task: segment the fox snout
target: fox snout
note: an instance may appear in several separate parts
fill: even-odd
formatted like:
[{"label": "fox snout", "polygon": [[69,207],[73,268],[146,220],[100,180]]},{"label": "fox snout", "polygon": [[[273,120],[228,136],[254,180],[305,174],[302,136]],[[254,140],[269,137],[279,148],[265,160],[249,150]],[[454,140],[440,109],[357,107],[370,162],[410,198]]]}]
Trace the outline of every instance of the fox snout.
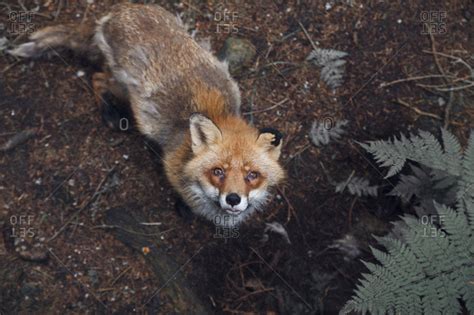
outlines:
[{"label": "fox snout", "polygon": [[220,207],[227,212],[227,213],[236,215],[243,211],[247,209],[249,205],[247,196],[237,194],[237,193],[232,192],[230,193],[223,193],[221,194],[219,199]]}]

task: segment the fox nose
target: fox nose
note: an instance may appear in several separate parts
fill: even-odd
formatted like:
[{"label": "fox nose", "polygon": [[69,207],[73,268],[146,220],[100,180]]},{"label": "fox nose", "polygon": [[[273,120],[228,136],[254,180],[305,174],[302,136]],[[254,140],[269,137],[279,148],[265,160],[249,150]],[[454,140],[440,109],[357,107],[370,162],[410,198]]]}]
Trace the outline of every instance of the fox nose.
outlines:
[{"label": "fox nose", "polygon": [[229,205],[234,206],[238,205],[240,203],[241,199],[239,195],[235,193],[230,193],[230,194],[226,196],[226,201]]}]

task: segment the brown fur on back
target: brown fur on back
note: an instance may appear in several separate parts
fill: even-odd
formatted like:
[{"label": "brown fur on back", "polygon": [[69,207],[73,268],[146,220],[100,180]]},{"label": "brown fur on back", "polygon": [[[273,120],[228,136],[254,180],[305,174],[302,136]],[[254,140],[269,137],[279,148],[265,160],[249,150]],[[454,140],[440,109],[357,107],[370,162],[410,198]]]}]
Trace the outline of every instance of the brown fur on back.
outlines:
[{"label": "brown fur on back", "polygon": [[172,142],[176,143],[175,135],[186,131],[190,115],[194,112],[202,112],[214,118],[224,114],[240,114],[240,94],[237,85],[230,76],[226,65],[217,60],[211,53],[205,50],[196,43],[174,16],[159,6],[153,5],[120,4],[113,7],[112,12],[101,20],[95,36],[97,44],[104,54],[108,65],[115,78],[128,90],[133,111],[139,130],[157,141],[164,146]]}]

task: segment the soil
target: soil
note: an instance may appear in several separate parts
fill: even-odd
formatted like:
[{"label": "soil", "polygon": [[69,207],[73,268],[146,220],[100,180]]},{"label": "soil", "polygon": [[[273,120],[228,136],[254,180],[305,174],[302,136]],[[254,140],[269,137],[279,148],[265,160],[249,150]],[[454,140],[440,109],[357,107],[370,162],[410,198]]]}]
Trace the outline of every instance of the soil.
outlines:
[{"label": "soil", "polygon": [[[412,1],[409,5],[401,1],[279,1],[233,1],[155,1],[170,11],[181,15],[199,39],[209,39],[213,50],[217,53],[229,36],[244,38],[256,46],[256,55],[251,63],[234,74],[242,90],[243,112],[256,126],[277,128],[285,134],[282,161],[288,174],[286,182],[277,188],[267,209],[239,228],[235,237],[224,237],[214,225],[201,219],[184,217],[175,210],[176,196],[164,175],[158,148],[133,130],[113,131],[103,123],[91,90],[91,77],[97,69],[66,52],[33,60],[17,59],[0,51],[0,145],[21,132],[30,131],[22,140],[0,153],[0,220],[3,225],[3,242],[0,246],[0,313],[40,314],[131,313],[169,314],[174,312],[160,288],[167,283],[158,283],[144,252],[134,250],[116,238],[113,232],[119,227],[108,225],[105,220],[108,209],[121,206],[155,224],[146,228],[159,236],[154,243],[176,261],[178,272],[183,274],[201,301],[215,314],[336,314],[351,296],[360,274],[366,270],[360,259],[373,260],[367,247],[375,242],[370,235],[386,233],[397,216],[412,209],[385,195],[394,183],[383,179],[384,173],[356,142],[383,139],[422,128],[437,134],[444,121],[449,93],[419,86],[413,80],[385,86],[388,82],[409,77],[439,73],[432,50],[462,57],[473,65],[474,5],[469,1]],[[27,14],[27,26],[33,30],[62,23],[79,23],[102,16],[115,1],[9,1],[0,2],[2,32],[11,46],[26,41],[28,31],[11,29],[26,23],[20,12]],[[320,68],[305,60],[314,46],[348,52],[344,83],[334,91],[320,79]],[[473,91],[466,89],[455,93],[448,121],[450,129],[465,143],[474,122]],[[332,124],[343,119],[348,121],[345,136],[322,147],[315,147],[307,136],[314,120]],[[378,197],[357,197],[346,192],[337,194],[332,183],[346,180],[352,174],[370,179],[371,184],[383,186]],[[355,236],[362,252],[354,257],[334,247],[335,242],[347,235]],[[266,223],[279,222],[287,231],[290,243],[282,235],[265,230]],[[444,70],[462,75],[463,69],[441,57],[439,62]],[[423,30],[427,22],[438,30],[432,38]],[[440,84],[439,80],[424,80],[424,84]],[[223,25],[229,23],[235,27],[230,30]]]}]

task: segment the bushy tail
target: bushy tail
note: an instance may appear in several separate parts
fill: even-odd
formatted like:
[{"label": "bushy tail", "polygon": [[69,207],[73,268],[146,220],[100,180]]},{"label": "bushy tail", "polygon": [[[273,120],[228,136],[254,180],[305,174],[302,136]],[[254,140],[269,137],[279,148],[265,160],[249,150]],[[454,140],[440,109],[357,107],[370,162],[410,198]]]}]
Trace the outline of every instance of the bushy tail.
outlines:
[{"label": "bushy tail", "polygon": [[93,61],[97,61],[100,57],[100,52],[96,45],[93,43],[94,27],[94,23],[87,23],[79,26],[75,25],[59,25],[46,27],[35,32],[29,37],[30,41],[22,44],[14,49],[7,51],[12,55],[28,58],[37,57],[49,52],[54,52],[65,49],[71,50],[75,53],[84,56]]}]

